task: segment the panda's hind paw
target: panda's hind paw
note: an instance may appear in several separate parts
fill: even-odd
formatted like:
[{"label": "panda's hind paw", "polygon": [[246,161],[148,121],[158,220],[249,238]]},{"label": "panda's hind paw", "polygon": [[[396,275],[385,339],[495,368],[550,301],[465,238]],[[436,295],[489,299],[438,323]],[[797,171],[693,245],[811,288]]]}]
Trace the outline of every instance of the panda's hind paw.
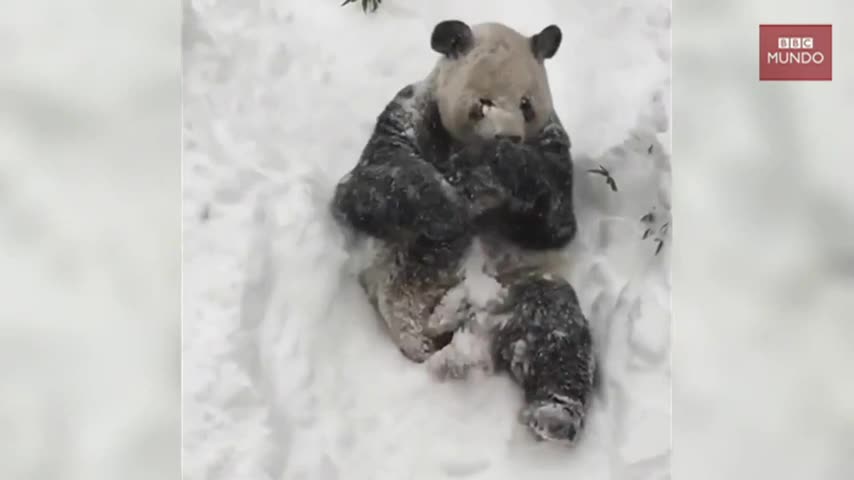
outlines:
[{"label": "panda's hind paw", "polygon": [[545,440],[570,445],[574,445],[583,426],[583,420],[580,409],[561,401],[540,401],[531,403],[520,412],[520,421],[527,426],[537,440]]},{"label": "panda's hind paw", "polygon": [[416,363],[424,363],[429,357],[435,353],[435,343],[429,338],[425,336],[415,335],[403,335],[400,339],[399,348],[400,352],[408,359]]}]

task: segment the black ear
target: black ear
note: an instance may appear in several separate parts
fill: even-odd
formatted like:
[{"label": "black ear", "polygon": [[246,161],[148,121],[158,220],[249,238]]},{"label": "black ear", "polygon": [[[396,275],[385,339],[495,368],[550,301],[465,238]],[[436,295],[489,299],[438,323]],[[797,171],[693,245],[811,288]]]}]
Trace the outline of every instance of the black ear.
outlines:
[{"label": "black ear", "polygon": [[464,53],[469,50],[473,44],[473,35],[470,27],[464,22],[457,20],[446,20],[437,24],[433,31],[431,38],[431,46],[433,50],[449,57],[454,58]]},{"label": "black ear", "polygon": [[536,58],[542,60],[552,58],[557,51],[561,43],[562,37],[562,33],[559,27],[555,25],[550,25],[545,28],[539,33],[535,35],[531,38],[531,48]]}]

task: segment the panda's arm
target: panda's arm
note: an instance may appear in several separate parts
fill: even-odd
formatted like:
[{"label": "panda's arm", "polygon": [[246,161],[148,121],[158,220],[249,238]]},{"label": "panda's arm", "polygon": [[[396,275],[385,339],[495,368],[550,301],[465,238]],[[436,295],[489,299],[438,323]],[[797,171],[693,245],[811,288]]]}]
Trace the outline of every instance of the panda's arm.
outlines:
[{"label": "panda's arm", "polygon": [[500,229],[505,236],[521,246],[532,249],[553,249],[563,247],[575,237],[577,226],[573,206],[573,168],[570,153],[570,140],[560,123],[555,117],[541,131],[537,138],[522,145],[500,140],[492,157],[492,168],[497,180],[506,190],[509,197],[500,212]]},{"label": "panda's arm", "polygon": [[413,241],[434,255],[463,241],[469,230],[468,214],[464,203],[433,165],[424,160],[415,137],[419,127],[416,123],[417,114],[414,87],[408,86],[400,91],[379,116],[372,135],[363,151],[358,165],[337,184],[332,205],[333,214],[340,221],[361,232],[384,240],[401,241]]}]

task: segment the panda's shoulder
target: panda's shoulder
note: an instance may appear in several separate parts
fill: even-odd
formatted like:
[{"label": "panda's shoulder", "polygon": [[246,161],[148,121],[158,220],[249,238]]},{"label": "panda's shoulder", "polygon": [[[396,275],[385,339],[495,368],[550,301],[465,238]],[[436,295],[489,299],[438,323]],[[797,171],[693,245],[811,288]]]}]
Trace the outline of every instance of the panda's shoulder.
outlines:
[{"label": "panda's shoulder", "polygon": [[405,85],[396,92],[392,100],[394,102],[403,105],[421,105],[428,99],[432,97],[433,93],[429,79],[425,79],[409,83]]}]

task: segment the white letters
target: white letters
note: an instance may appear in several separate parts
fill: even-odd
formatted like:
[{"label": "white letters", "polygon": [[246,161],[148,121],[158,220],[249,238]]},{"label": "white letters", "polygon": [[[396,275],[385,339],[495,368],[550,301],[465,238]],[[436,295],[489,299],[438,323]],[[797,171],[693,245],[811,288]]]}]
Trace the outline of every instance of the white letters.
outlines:
[{"label": "white letters", "polygon": [[824,55],[820,52],[816,52],[812,53],[807,51],[794,52],[788,51],[784,51],[780,52],[768,52],[768,58],[767,60],[769,64],[822,64],[824,61]]},{"label": "white letters", "polygon": [[777,42],[779,50],[798,50],[802,49],[809,50],[813,49],[814,41],[813,37],[779,37]]}]

